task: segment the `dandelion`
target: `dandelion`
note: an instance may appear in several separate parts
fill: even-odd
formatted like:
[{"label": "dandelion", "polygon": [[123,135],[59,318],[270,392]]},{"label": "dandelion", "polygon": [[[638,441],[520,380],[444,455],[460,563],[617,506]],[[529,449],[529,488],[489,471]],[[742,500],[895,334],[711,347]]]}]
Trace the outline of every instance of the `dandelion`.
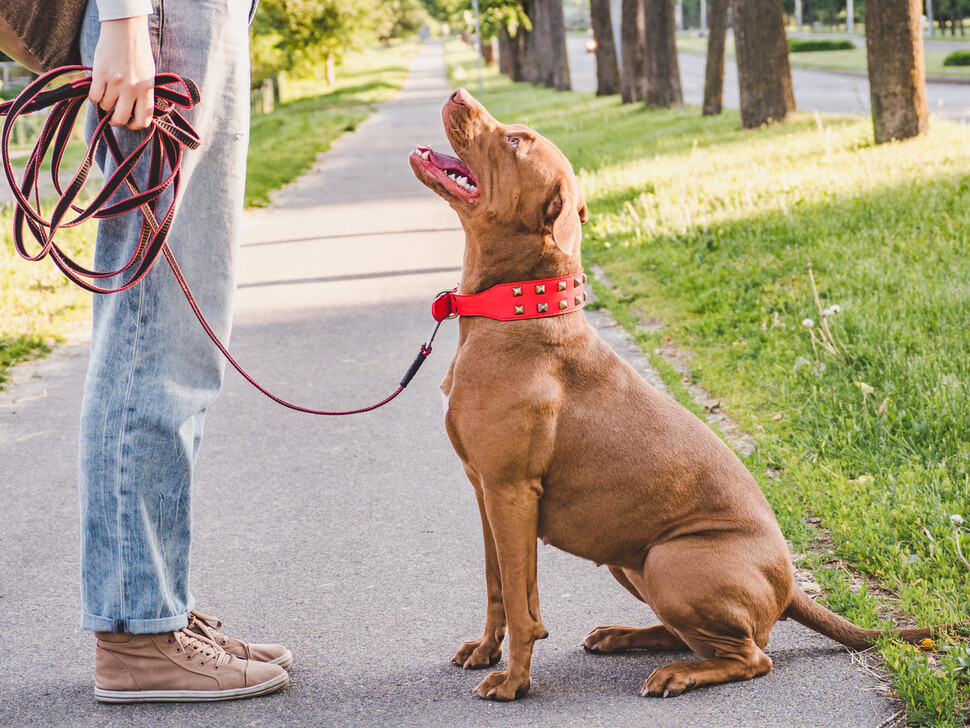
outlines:
[{"label": "dandelion", "polygon": [[964,519],[958,514],[954,514],[950,516],[950,520],[953,525],[958,528],[963,525]]},{"label": "dandelion", "polygon": [[821,323],[816,330],[813,319],[805,319],[802,323],[810,332],[813,350],[817,363],[820,363],[818,352],[818,344],[831,355],[838,359],[842,364],[846,363],[844,344],[839,339],[837,334],[833,334],[828,322],[829,318],[834,316],[842,310],[837,304],[823,310],[810,264],[809,266],[809,278],[816,307],[821,318]]},{"label": "dandelion", "polygon": [[830,310],[832,315],[838,315],[841,311],[841,307],[837,304],[835,304],[831,306],[829,310]]}]

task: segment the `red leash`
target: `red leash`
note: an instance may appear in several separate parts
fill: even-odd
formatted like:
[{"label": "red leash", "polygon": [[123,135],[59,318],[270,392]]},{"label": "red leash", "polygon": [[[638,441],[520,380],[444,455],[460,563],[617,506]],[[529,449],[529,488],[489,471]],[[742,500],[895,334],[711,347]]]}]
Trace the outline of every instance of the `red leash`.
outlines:
[{"label": "red leash", "polygon": [[[285,407],[308,414],[333,416],[363,413],[387,404],[404,390],[429,354],[437,325],[394,393],[376,404],[358,409],[343,411],[316,410],[293,404],[267,391],[239,365],[213,331],[199,307],[167,242],[178,194],[183,151],[199,147],[200,138],[178,109],[189,109],[200,100],[199,90],[193,81],[169,73],[156,76],[155,96],[156,102],[152,123],[143,141],[125,157],[109,124],[110,115],[98,108],[99,122],[80,166],[67,185],[62,185],[60,175],[64,151],[75,123],[88,98],[90,75],[50,90],[45,90],[56,78],[90,72],[89,68],[73,65],[48,72],[29,85],[15,100],[0,104],[0,116],[6,116],[2,132],[2,164],[15,200],[13,235],[17,252],[27,261],[39,261],[48,255],[69,280],[89,291],[102,294],[119,292],[137,285],[163,254],[203,329],[234,368],[259,391]],[[73,260],[53,240],[59,229],[74,227],[89,219],[111,217],[139,208],[145,219],[136,253],[122,269],[108,272],[89,270]],[[10,164],[9,145],[15,121],[23,115],[48,108],[52,109],[19,182]],[[93,201],[84,208],[74,204],[91,170],[97,145],[103,139],[118,166]],[[52,182],[59,198],[49,219],[40,210],[40,167],[50,150]],[[145,153],[151,153],[147,188],[141,192],[133,175],[134,168]],[[156,213],[159,197],[171,186],[173,199],[159,221]],[[128,277],[117,287],[99,286],[93,281],[124,275]],[[28,253],[25,242],[25,228],[40,247],[38,253]],[[107,203],[124,184],[131,194],[117,203]]]},{"label": "red leash", "polygon": [[[99,121],[79,168],[65,187],[59,178],[64,151],[75,123],[88,98],[90,75],[49,90],[44,90],[59,77],[91,71],[80,65],[51,70],[29,85],[15,100],[0,104],[0,116],[5,116],[2,132],[2,164],[15,199],[14,242],[19,255],[30,262],[49,256],[70,281],[93,293],[105,294],[123,291],[136,285],[163,255],[204,331],[239,374],[267,397],[289,409],[313,415],[338,416],[368,412],[391,402],[405,389],[433,349],[431,345],[443,320],[461,315],[489,317],[503,322],[560,315],[581,309],[587,299],[583,288],[586,278],[582,271],[558,278],[502,284],[477,294],[458,294],[457,290],[441,292],[431,306],[436,325],[394,392],[380,402],[364,408],[342,411],[316,410],[290,403],[266,390],[238,364],[204,317],[167,242],[178,194],[183,151],[199,147],[200,138],[178,109],[190,109],[201,99],[195,82],[172,74],[156,75],[154,116],[144,140],[127,156],[122,152],[109,123],[110,115],[98,108]],[[108,272],[88,270],[73,260],[54,241],[57,230],[73,227],[93,218],[109,218],[138,208],[144,217],[139,243],[133,256],[123,268]],[[19,183],[10,164],[9,144],[14,124],[20,116],[47,108],[51,110]],[[92,169],[97,144],[103,140],[118,166],[93,201],[84,208],[74,204]],[[49,151],[52,155],[51,176],[59,198],[49,219],[40,210],[40,168]],[[141,192],[132,172],[145,153],[151,153],[147,189]],[[172,199],[160,222],[156,214],[159,197],[171,186]],[[94,281],[117,276],[128,276],[116,287],[100,286]],[[28,253],[25,241],[25,227],[39,247],[37,254]],[[131,194],[118,202],[107,204],[124,184]]]}]

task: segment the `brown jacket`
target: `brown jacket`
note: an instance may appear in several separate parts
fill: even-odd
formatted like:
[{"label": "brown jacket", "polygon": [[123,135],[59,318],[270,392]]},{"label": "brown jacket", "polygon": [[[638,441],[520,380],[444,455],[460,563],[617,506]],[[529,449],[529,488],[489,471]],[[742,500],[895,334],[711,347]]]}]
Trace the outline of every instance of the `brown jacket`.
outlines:
[{"label": "brown jacket", "polygon": [[19,62],[37,72],[65,65],[80,63],[78,33],[88,0],[3,0],[0,10],[0,50]]}]

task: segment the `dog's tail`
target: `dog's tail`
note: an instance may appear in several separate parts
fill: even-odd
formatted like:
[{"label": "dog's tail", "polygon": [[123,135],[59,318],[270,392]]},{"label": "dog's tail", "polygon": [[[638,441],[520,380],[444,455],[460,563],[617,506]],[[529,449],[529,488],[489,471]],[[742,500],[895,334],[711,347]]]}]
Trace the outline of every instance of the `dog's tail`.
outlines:
[{"label": "dog's tail", "polygon": [[[782,617],[792,619],[817,632],[836,641],[852,650],[866,650],[885,632],[878,630],[874,630],[861,628],[815,602],[801,589],[796,584],[792,591],[792,598]],[[890,630],[890,634],[907,643],[918,645],[946,631],[948,627],[940,627],[898,629]]]}]

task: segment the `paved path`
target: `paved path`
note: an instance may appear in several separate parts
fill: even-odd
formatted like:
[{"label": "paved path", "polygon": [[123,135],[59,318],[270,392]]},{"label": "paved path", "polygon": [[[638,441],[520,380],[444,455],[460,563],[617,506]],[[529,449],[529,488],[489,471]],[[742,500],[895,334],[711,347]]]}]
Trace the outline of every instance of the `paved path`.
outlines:
[{"label": "paved path", "polygon": [[[296,656],[291,686],[282,694],[249,701],[204,705],[102,706],[92,699],[93,639],[78,629],[75,443],[85,345],[66,346],[41,363],[19,368],[17,381],[0,400],[0,726],[107,726],[470,727],[734,727],[875,728],[895,712],[872,678],[838,647],[792,623],[779,624],[768,647],[776,669],[763,679],[705,689],[672,700],[642,699],[638,689],[652,669],[672,658],[660,655],[590,656],[577,645],[595,624],[651,624],[652,615],[613,581],[606,570],[540,546],[540,588],[550,637],[535,648],[532,692],[514,704],[485,703],[469,693],[483,675],[447,663],[459,642],[480,635],[485,603],[480,526],[474,498],[444,432],[437,388],[454,346],[457,326],[445,325],[429,361],[402,397],[380,412],[342,419],[313,418],[283,410],[260,396],[233,373],[209,417],[195,496],[193,584],[201,609],[220,615],[237,634],[284,641]],[[273,207],[247,216],[233,349],[241,361],[278,392],[315,406],[351,407],[377,400],[394,387],[430,330],[430,299],[458,279],[462,238],[450,209],[412,177],[405,156],[416,142],[445,146],[438,110],[447,93],[441,45],[429,45],[415,57],[411,78],[402,94],[334,146],[312,173],[278,196]],[[621,331],[599,315],[594,321],[625,356],[634,353]]]}]

